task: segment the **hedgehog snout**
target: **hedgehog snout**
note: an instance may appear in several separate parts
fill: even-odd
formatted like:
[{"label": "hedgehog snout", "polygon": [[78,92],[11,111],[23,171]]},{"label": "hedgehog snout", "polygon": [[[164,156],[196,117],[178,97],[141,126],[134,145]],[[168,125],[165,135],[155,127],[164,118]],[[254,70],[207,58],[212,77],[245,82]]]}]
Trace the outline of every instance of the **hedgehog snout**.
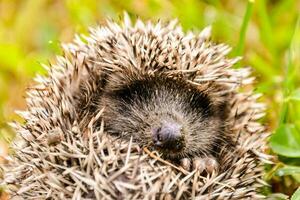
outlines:
[{"label": "hedgehog snout", "polygon": [[160,148],[172,150],[179,150],[183,148],[183,137],[181,132],[182,126],[175,122],[163,122],[162,124],[153,128],[152,129],[152,137],[154,145]]}]

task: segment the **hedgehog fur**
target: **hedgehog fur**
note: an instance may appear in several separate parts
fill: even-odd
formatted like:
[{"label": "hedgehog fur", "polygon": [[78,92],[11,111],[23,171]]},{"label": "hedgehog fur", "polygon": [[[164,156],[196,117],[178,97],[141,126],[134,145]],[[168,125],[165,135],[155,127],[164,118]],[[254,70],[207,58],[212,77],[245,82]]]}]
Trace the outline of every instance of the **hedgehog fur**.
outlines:
[{"label": "hedgehog fur", "polygon": [[[2,182],[13,199],[213,199],[258,199],[263,197],[258,190],[265,184],[262,179],[263,173],[263,163],[269,162],[269,156],[265,154],[267,134],[264,127],[258,121],[264,114],[265,106],[257,101],[260,95],[254,94],[251,88],[254,78],[250,76],[250,68],[233,69],[233,65],[241,58],[227,58],[230,48],[224,44],[215,44],[210,39],[210,28],[205,28],[200,34],[184,33],[176,20],[165,23],[160,22],[155,23],[138,20],[133,24],[126,14],[123,23],[108,21],[106,25],[90,29],[90,36],[77,36],[72,43],[63,45],[64,55],[57,58],[57,63],[46,67],[49,75],[36,77],[36,86],[28,90],[27,110],[18,113],[24,118],[25,123],[12,123],[17,133],[17,138],[13,145],[15,153],[7,158],[8,164],[1,166],[4,171],[4,178]],[[234,148],[229,151],[226,147],[219,149],[219,171],[204,175],[195,170],[188,172],[173,164],[160,158],[160,154],[143,147],[131,137],[125,139],[109,134],[105,131],[105,124],[113,121],[105,122],[105,107],[100,107],[97,100],[101,99],[98,88],[103,88],[103,84],[108,84],[111,89],[122,87],[135,75],[156,77],[164,75],[175,80],[182,79],[194,87],[201,88],[213,99],[213,104],[221,104],[227,97],[229,105],[227,121],[231,140],[235,143]]]}]

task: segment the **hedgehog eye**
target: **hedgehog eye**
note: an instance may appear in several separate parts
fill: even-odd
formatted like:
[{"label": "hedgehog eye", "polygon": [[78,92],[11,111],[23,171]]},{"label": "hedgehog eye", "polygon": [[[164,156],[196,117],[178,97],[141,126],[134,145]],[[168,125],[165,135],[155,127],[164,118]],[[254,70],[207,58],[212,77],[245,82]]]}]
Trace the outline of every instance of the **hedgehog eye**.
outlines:
[{"label": "hedgehog eye", "polygon": [[177,141],[175,145],[175,147],[178,151],[179,150],[183,148],[185,147],[183,146],[185,146],[183,141]]},{"label": "hedgehog eye", "polygon": [[159,127],[158,129],[157,127],[157,132],[160,132],[161,131],[161,127]]},{"label": "hedgehog eye", "polygon": [[189,105],[193,110],[197,110],[203,113],[204,113],[209,116],[212,115],[212,110],[211,101],[209,97],[205,94],[201,92],[197,91],[192,92],[191,94],[190,92],[189,101]]}]

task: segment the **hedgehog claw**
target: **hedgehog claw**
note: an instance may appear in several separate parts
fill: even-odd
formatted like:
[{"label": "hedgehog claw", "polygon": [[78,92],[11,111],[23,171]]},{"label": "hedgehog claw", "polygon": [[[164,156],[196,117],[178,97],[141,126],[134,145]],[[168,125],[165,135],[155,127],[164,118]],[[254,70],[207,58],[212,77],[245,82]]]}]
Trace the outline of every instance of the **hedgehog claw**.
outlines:
[{"label": "hedgehog claw", "polygon": [[202,158],[198,157],[193,159],[193,170],[198,170],[201,174],[204,170],[205,171],[209,174],[210,174],[218,169],[218,164],[215,158],[210,157]]},{"label": "hedgehog claw", "polygon": [[180,166],[184,169],[188,171],[189,171],[191,166],[191,162],[189,158],[184,158],[180,160]]}]

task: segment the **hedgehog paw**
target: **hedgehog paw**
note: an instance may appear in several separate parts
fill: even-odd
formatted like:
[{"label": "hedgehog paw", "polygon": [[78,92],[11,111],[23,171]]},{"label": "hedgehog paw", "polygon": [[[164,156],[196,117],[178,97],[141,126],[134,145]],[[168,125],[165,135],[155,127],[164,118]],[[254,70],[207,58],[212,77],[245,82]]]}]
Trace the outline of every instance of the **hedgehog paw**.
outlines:
[{"label": "hedgehog paw", "polygon": [[210,157],[202,158],[198,157],[193,159],[193,170],[199,170],[200,174],[201,173],[204,171],[205,171],[209,174],[210,174],[214,171],[217,171],[218,167],[218,163],[215,158]]},{"label": "hedgehog paw", "polygon": [[[192,160],[192,161],[188,158],[184,158],[180,160],[180,166],[184,169],[190,172],[192,166],[192,168],[192,170],[197,170],[201,173],[205,171],[210,174],[214,171],[218,171],[217,170],[219,166],[218,163],[215,158],[211,157],[199,158],[201,157],[197,157]],[[191,163],[192,165],[191,167]]]},{"label": "hedgehog paw", "polygon": [[182,158],[180,161],[180,166],[185,170],[190,171],[191,164],[191,160],[188,158]]}]

